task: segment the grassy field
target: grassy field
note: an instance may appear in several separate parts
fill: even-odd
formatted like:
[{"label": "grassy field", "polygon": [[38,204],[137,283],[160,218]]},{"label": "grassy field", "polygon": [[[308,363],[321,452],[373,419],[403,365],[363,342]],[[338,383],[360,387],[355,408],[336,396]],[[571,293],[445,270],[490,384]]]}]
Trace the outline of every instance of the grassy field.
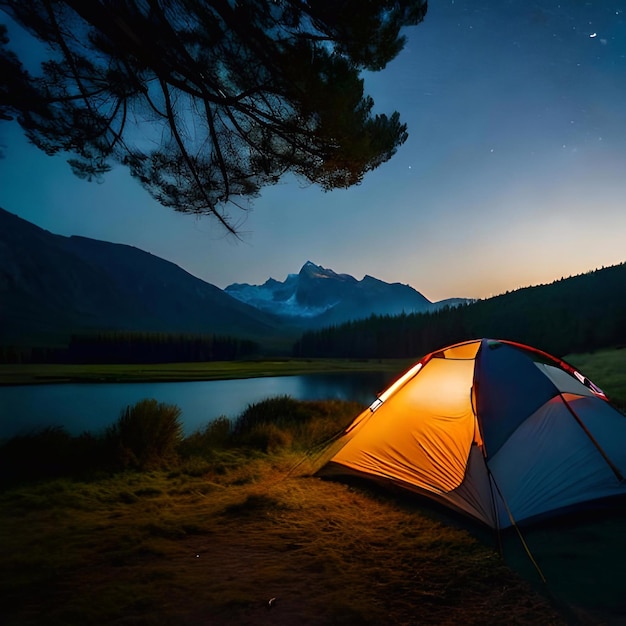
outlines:
[{"label": "grassy field", "polygon": [[355,371],[391,371],[400,373],[410,365],[413,361],[390,359],[353,360],[347,359],[295,359],[286,358],[262,361],[238,361],[129,365],[21,364],[0,364],[0,384],[8,385],[74,382],[128,382],[209,380],[228,379]]},{"label": "grassy field", "polygon": [[96,481],[56,480],[0,493],[1,519],[0,622],[6,626],[110,624],[173,625],[243,625],[532,624],[566,624],[569,610],[558,609],[506,565],[494,549],[481,543],[466,530],[442,522],[418,508],[338,483],[322,481],[310,475],[311,465],[295,455],[278,455],[241,458],[232,453],[197,476],[183,471],[128,473]]}]

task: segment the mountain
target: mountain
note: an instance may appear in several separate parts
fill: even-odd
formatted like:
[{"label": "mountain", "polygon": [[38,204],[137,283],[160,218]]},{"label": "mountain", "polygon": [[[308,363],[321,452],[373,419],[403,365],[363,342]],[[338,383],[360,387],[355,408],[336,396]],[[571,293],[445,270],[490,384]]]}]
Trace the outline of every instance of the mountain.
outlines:
[{"label": "mountain", "polygon": [[340,274],[307,261],[298,274],[290,274],[283,283],[270,278],[263,285],[231,284],[225,288],[225,292],[239,300],[266,312],[283,317],[301,326],[318,327],[366,318],[372,315],[397,315],[403,313],[424,312],[439,309],[446,305],[455,306],[466,301],[462,299],[452,299],[434,303],[410,286],[398,283],[388,283],[367,275],[360,281],[348,274]]},{"label": "mountain", "polygon": [[225,334],[254,339],[275,335],[281,327],[279,320],[230,296],[220,289],[193,276],[174,264],[131,246],[110,243],[76,236],[66,237],[50,233],[0,208],[0,342],[12,344],[62,338],[73,332],[88,330],[120,330],[158,332]]},{"label": "mountain", "polygon": [[270,278],[263,285],[233,284],[223,290],[191,275],[175,264],[134,247],[76,236],[67,237],[51,233],[0,208],[0,345],[64,343],[71,334],[83,331],[125,331],[230,335],[257,341],[265,346],[288,346],[305,330],[381,315],[431,311],[446,304],[457,305],[460,299],[432,303],[412,287],[398,283],[391,284],[366,275],[361,281],[347,274],[339,274],[310,262],[305,263],[299,273],[290,275],[283,283]]}]

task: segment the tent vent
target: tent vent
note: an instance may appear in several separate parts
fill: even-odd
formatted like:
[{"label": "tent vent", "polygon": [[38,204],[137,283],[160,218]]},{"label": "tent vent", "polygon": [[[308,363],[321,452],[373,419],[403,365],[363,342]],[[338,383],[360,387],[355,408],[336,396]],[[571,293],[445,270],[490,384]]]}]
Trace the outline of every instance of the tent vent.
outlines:
[{"label": "tent vent", "polygon": [[383,401],[381,398],[377,398],[370,406],[369,408],[372,413],[376,411],[383,403]]},{"label": "tent vent", "polygon": [[606,394],[598,387],[587,378],[575,370],[574,375],[580,382],[588,388],[595,394],[601,397],[606,397]]}]

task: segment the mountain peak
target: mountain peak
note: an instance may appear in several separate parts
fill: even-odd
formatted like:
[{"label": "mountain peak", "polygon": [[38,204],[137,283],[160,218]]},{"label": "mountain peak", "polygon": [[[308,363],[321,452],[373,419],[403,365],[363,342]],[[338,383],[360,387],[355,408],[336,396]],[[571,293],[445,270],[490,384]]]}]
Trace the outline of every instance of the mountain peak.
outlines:
[{"label": "mountain peak", "polygon": [[333,270],[328,270],[308,260],[302,267],[299,273],[300,276],[318,277],[323,278],[334,274]]},{"label": "mountain peak", "polygon": [[412,287],[398,283],[390,284],[368,275],[360,281],[348,274],[341,274],[307,260],[298,274],[290,274],[284,282],[269,280],[259,286],[230,284],[225,290],[230,295],[246,303],[266,311],[289,318],[293,322],[307,320],[307,325],[321,326],[369,317],[373,314],[384,315],[429,311],[437,307]]}]

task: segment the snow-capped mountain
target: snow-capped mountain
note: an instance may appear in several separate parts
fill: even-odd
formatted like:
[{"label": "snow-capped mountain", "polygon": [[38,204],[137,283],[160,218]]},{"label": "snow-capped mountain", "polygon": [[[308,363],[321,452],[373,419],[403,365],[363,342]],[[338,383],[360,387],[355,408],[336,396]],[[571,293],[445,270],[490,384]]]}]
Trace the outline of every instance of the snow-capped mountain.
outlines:
[{"label": "snow-capped mountain", "polygon": [[318,326],[365,318],[373,314],[384,315],[430,311],[445,305],[458,305],[463,299],[448,300],[438,303],[432,303],[420,293],[408,285],[397,283],[387,283],[367,275],[360,281],[348,274],[341,274],[307,261],[298,274],[289,274],[284,283],[271,278],[261,285],[255,285],[235,283],[226,287],[225,292],[237,299],[260,310],[287,318],[293,323]]},{"label": "snow-capped mountain", "polygon": [[311,306],[299,302],[297,297],[299,274],[289,274],[285,282],[279,282],[272,278],[268,279],[263,285],[240,284],[236,283],[228,286],[224,291],[241,302],[247,303],[261,310],[270,312],[287,317],[301,317],[306,318],[315,317],[322,314],[330,308],[332,304],[321,306]]}]

